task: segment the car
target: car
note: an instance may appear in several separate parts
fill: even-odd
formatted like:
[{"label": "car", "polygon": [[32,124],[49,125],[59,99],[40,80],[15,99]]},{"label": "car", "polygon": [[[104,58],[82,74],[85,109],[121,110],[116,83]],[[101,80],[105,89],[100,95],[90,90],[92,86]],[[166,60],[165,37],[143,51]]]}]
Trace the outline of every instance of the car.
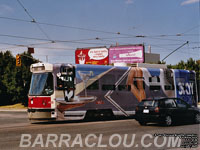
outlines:
[{"label": "car", "polygon": [[136,114],[135,118],[139,123],[141,125],[145,125],[148,123],[161,123],[167,126],[171,126],[174,122],[178,123],[182,121],[191,121],[194,123],[200,123],[200,109],[196,107],[190,105],[183,100],[179,98],[155,98],[151,99],[144,99],[137,105],[136,110]]}]

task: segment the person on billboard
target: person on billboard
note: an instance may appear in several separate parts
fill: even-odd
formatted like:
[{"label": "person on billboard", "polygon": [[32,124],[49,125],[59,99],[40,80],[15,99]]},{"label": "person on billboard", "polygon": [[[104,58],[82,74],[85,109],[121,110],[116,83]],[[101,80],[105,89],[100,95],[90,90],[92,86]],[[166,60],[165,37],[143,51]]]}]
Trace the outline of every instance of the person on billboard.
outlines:
[{"label": "person on billboard", "polygon": [[171,69],[163,69],[164,77],[164,83],[161,84],[165,86],[163,90],[167,98],[168,97],[175,97],[175,94],[174,87],[175,89],[174,84],[174,78],[173,73]]},{"label": "person on billboard", "polygon": [[128,76],[127,85],[130,85],[131,87],[131,91],[135,97],[136,97],[139,102],[143,99],[147,98],[146,97],[145,91],[144,88],[144,84],[143,73],[141,69],[136,67],[132,67],[130,71]]}]

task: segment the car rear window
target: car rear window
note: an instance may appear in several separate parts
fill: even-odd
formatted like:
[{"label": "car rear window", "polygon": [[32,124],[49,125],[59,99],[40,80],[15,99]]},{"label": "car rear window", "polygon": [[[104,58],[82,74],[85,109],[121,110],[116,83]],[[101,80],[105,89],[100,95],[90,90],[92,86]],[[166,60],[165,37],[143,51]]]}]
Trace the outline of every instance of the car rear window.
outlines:
[{"label": "car rear window", "polygon": [[144,101],[140,102],[138,106],[157,106],[158,104],[158,102],[154,100],[142,100]]}]

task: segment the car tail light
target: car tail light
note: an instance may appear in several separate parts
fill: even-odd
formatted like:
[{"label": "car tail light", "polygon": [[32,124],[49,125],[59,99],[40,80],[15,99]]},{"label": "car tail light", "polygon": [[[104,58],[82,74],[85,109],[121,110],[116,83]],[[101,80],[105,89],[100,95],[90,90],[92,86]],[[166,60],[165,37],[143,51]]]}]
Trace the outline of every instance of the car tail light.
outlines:
[{"label": "car tail light", "polygon": [[156,107],[155,110],[156,113],[159,113],[159,107]]},{"label": "car tail light", "polygon": [[137,105],[136,110],[137,112],[139,109]]}]

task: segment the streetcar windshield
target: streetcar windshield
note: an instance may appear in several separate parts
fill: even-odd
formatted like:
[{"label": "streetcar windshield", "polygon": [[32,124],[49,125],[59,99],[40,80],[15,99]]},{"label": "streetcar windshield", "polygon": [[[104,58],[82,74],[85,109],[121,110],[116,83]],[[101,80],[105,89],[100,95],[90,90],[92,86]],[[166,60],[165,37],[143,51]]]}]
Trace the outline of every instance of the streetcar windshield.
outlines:
[{"label": "streetcar windshield", "polygon": [[51,73],[36,73],[32,74],[31,84],[30,86],[29,95],[34,96],[49,96],[53,94],[53,77]]}]

